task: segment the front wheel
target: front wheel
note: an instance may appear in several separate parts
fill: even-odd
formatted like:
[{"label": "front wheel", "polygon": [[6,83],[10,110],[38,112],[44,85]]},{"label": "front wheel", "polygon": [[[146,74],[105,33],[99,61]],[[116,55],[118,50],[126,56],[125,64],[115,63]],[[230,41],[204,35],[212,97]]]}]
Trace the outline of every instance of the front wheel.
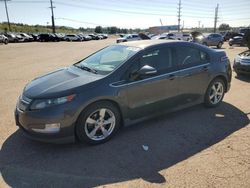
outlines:
[{"label": "front wheel", "polygon": [[89,144],[99,144],[103,143],[107,141],[115,135],[121,124],[121,120],[120,113],[116,106],[111,103],[107,102],[99,102],[91,105],[85,110],[83,111],[78,120],[76,126],[76,135],[79,141],[81,142],[85,142]]},{"label": "front wheel", "polygon": [[225,85],[224,81],[218,78],[217,78],[210,83],[206,92],[204,100],[204,104],[208,107],[215,107],[219,105],[222,101],[225,93]]}]

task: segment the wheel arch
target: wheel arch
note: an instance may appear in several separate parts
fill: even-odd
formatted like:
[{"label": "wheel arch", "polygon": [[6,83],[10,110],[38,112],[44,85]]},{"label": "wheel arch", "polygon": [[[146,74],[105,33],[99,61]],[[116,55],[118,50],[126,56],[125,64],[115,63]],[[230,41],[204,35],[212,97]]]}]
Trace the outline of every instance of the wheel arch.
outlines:
[{"label": "wheel arch", "polygon": [[225,88],[226,93],[228,90],[228,83],[227,78],[223,75],[218,75],[214,77],[210,82],[210,83],[216,79],[220,79],[224,82]]}]

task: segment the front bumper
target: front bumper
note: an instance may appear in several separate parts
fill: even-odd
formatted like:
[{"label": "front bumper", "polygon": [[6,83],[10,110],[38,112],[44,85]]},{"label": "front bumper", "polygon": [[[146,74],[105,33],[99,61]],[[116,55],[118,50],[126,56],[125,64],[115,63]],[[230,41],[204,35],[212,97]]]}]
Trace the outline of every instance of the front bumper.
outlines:
[{"label": "front bumper", "polygon": [[[64,113],[53,111],[45,113],[44,111],[22,111],[17,108],[15,110],[15,118],[16,124],[25,134],[28,138],[39,141],[53,143],[71,143],[75,141],[75,136],[74,127],[75,123],[74,118],[68,116]],[[48,124],[52,124],[55,123],[60,123],[60,130],[56,132],[46,133],[42,133],[35,131],[36,129],[41,130],[45,129],[45,125]]]},{"label": "front bumper", "polygon": [[243,65],[239,63],[235,63],[233,66],[233,68],[236,73],[249,74],[250,74],[250,64],[248,65]]}]

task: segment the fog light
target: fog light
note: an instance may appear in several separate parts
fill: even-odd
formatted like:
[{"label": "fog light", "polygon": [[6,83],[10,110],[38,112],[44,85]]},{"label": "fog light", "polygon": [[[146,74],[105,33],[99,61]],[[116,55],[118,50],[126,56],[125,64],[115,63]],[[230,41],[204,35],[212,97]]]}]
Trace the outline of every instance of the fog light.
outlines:
[{"label": "fog light", "polygon": [[51,124],[45,124],[45,128],[44,129],[40,129],[32,128],[33,131],[40,133],[56,133],[60,131],[60,123],[53,123]]}]

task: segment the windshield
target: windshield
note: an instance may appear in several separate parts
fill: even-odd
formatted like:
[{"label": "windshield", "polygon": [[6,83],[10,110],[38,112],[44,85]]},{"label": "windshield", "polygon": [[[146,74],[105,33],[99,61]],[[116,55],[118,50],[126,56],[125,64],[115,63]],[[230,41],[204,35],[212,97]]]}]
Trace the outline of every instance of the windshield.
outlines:
[{"label": "windshield", "polygon": [[114,45],[107,47],[97,52],[83,60],[76,64],[75,65],[75,66],[80,67],[85,67],[89,68],[93,70],[98,74],[100,74],[105,75],[110,73],[127,60],[134,55],[141,49],[139,48],[120,45]]}]

